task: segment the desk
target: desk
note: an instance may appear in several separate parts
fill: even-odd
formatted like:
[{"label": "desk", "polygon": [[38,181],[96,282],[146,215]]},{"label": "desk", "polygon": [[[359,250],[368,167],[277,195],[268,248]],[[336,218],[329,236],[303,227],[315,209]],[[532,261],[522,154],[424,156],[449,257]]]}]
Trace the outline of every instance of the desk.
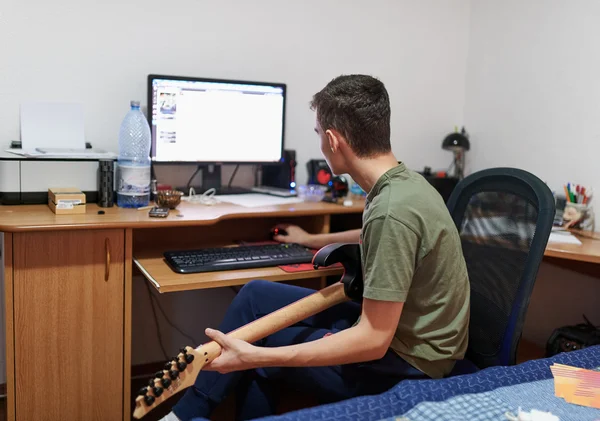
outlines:
[{"label": "desk", "polygon": [[225,204],[206,206],[183,203],[165,219],[149,218],[147,212],[115,207],[104,209],[101,216],[96,205],[88,204],[86,213],[81,215],[56,215],[45,205],[17,206],[0,206],[0,230],[3,234],[4,279],[7,368],[7,413],[9,421],[34,419],[67,420],[129,420],[131,416],[130,402],[132,275],[137,268],[148,277],[159,293],[240,285],[257,278],[278,281],[318,278],[341,273],[340,269],[287,273],[278,268],[270,268],[183,275],[172,272],[161,258],[163,250],[233,244],[238,241],[262,241],[268,239],[270,228],[277,222],[293,222],[312,232],[329,232],[332,219],[362,213],[362,204],[350,207],[324,203],[297,203],[290,205],[259,208],[246,208]]},{"label": "desk", "polygon": [[585,262],[589,263],[600,264],[600,234],[573,230],[572,232],[582,243],[582,245],[555,243],[548,243],[545,253],[545,257],[550,257],[578,262]]},{"label": "desk", "polygon": [[[256,241],[267,240],[270,228],[277,222],[293,222],[312,232],[328,232],[333,222],[349,216],[356,229],[363,203],[350,207],[324,203],[305,203],[263,208],[246,208],[223,204],[210,207],[183,203],[166,219],[150,219],[145,211],[109,208],[100,216],[96,205],[88,204],[86,215],[54,215],[46,205],[20,206],[0,206],[0,230],[3,234],[4,280],[7,361],[7,420],[40,418],[68,420],[129,420],[131,416],[130,400],[132,275],[137,268],[149,278],[153,286],[162,293],[242,284],[257,278],[279,281],[316,278],[341,272],[338,268],[287,274],[278,268],[243,270],[206,274],[178,275],[167,268],[161,257],[163,251],[168,249],[231,244],[239,240]],[[579,265],[600,263],[600,241],[580,236],[583,246],[549,244],[546,256]]]}]

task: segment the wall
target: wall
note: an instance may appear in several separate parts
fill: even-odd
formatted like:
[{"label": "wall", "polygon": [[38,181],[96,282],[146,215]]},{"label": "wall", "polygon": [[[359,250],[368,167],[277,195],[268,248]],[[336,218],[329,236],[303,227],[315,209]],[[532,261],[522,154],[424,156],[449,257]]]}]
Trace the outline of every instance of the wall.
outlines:
[{"label": "wall", "polygon": [[[139,0],[98,2],[67,0],[4,0],[1,7],[0,42],[0,146],[19,138],[19,103],[26,100],[75,101],[84,103],[86,138],[95,146],[116,150],[118,128],[132,98],[146,102],[146,75],[152,73],[285,82],[288,86],[286,146],[297,151],[299,181],[306,180],[305,164],[308,159],[321,157],[314,131],[314,116],[307,106],[312,94],[338,74],[359,72],[376,75],[386,83],[392,100],[393,149],[412,168],[446,168],[452,156],[440,148],[441,139],[453,126],[462,124],[463,116],[468,33],[469,5],[468,0],[444,1],[431,0],[409,1],[349,2],[344,0],[288,2],[272,0],[213,2],[203,0],[143,1]],[[160,296],[160,300],[172,320],[200,339],[204,327],[217,324],[234,292],[228,289]],[[137,278],[134,284],[134,363],[162,360],[146,288]],[[159,315],[169,354],[187,340],[167,326]],[[194,168],[178,167],[163,177],[187,180]]]},{"label": "wall", "polygon": [[451,156],[438,147],[444,134],[456,124],[461,124],[464,101],[464,80],[467,40],[468,0],[440,2],[434,0],[362,2],[328,1],[281,2],[274,0],[211,2],[204,0],[101,2],[62,0],[50,2],[30,0],[4,0],[0,31],[2,64],[0,82],[0,144],[19,137],[19,102],[26,100],[81,101],[85,106],[87,139],[94,145],[116,150],[118,128],[132,98],[146,102],[146,75],[156,73],[285,82],[289,91],[286,134],[286,146],[297,150],[300,180],[306,180],[305,161],[321,156],[313,129],[313,113],[307,108],[311,95],[337,74],[359,72],[377,75],[387,84],[392,98],[394,147],[398,155],[413,167],[446,167]]},{"label": "wall", "polygon": [[[600,151],[600,51],[596,45],[600,35],[600,3],[592,0],[547,0],[509,1],[472,0],[466,87],[465,121],[471,136],[472,149],[468,155],[469,171],[495,166],[515,166],[531,171],[547,182],[552,189],[559,190],[565,182],[578,183],[600,188],[600,170],[597,161]],[[555,327],[581,322],[583,313],[600,325],[600,297],[598,280],[543,263],[536,285],[523,336],[542,345]]]}]

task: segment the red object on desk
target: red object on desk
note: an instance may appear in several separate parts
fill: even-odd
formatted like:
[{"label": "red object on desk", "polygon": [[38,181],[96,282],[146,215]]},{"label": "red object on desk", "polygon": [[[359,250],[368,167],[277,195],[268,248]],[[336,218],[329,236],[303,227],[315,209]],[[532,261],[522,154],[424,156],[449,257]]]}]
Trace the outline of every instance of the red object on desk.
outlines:
[{"label": "red object on desk", "polygon": [[[290,273],[306,271],[310,271],[314,270],[312,263],[304,263],[302,264],[293,264],[291,265],[277,266],[281,269],[286,272]],[[343,267],[341,263],[337,263],[328,267],[329,268],[337,268],[337,267],[341,268]]]}]

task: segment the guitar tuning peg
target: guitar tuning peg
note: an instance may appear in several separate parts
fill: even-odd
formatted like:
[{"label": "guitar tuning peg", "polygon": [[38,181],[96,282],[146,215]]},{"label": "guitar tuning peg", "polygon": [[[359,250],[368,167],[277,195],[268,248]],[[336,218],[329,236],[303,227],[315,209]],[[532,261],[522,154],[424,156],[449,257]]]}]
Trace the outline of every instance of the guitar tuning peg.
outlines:
[{"label": "guitar tuning peg", "polygon": [[150,395],[145,395],[144,397],[144,401],[148,406],[152,405],[155,401],[155,397]]},{"label": "guitar tuning peg", "polygon": [[138,391],[138,395],[141,396],[147,395],[146,394],[148,389],[145,385],[145,387],[143,387]]},{"label": "guitar tuning peg", "polygon": [[163,392],[163,388],[156,386],[152,388],[152,391],[155,397],[160,397]]},{"label": "guitar tuning peg", "polygon": [[172,380],[176,380],[179,376],[179,372],[176,370],[170,370],[169,373],[169,375]]},{"label": "guitar tuning peg", "polygon": [[177,364],[177,368],[180,372],[184,371],[187,366],[187,363],[182,361],[179,361]]},{"label": "guitar tuning peg", "polygon": [[172,367],[172,361],[168,361],[170,362],[165,363],[164,368],[166,370],[170,370]]},{"label": "guitar tuning peg", "polygon": [[155,374],[155,378],[161,379],[164,375],[164,371],[157,371]]},{"label": "guitar tuning peg", "polygon": [[190,364],[194,359],[194,355],[192,354],[186,354],[184,358],[187,364]]},{"label": "guitar tuning peg", "polygon": [[148,383],[149,386],[152,387],[155,385],[155,378],[153,378],[149,380]]},{"label": "guitar tuning peg", "polygon": [[171,379],[164,377],[161,380],[162,385],[166,390],[172,384]]},{"label": "guitar tuning peg", "polygon": [[187,348],[184,347],[180,349],[180,352],[184,354],[188,353],[187,352]]}]

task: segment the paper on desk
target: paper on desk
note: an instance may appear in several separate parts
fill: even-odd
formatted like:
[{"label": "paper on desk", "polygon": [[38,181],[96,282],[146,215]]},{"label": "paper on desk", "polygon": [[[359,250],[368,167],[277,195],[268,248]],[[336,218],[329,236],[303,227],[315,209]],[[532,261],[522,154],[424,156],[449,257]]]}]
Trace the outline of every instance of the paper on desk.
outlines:
[{"label": "paper on desk", "polygon": [[78,103],[44,102],[26,102],[21,105],[20,114],[21,141],[23,150],[32,151],[39,148],[85,149],[84,116],[83,105]]},{"label": "paper on desk", "polygon": [[581,241],[576,237],[570,233],[564,231],[562,232],[551,232],[548,243],[554,243],[569,244],[582,245]]},{"label": "paper on desk", "polygon": [[249,194],[219,195],[214,197],[219,201],[230,203],[246,207],[259,207],[283,205],[303,202],[303,199],[297,198],[285,198],[261,194],[255,193],[251,193]]}]

